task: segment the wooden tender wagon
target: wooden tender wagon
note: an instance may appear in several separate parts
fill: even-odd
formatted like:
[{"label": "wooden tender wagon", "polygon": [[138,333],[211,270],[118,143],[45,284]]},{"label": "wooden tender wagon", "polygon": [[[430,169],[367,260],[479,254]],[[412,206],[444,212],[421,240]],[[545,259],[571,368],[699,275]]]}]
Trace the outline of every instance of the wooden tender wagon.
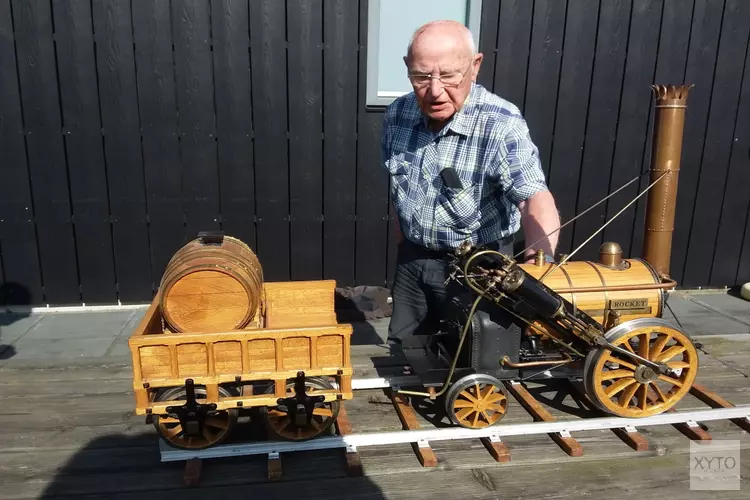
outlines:
[{"label": "wooden tender wagon", "polygon": [[[250,267],[238,257],[242,251],[251,252],[247,247],[228,248],[233,244],[242,245],[237,240],[203,235],[175,254],[164,275],[160,289],[140,324],[128,340],[132,356],[136,414],[150,416],[159,434],[173,446],[191,449],[205,448],[222,442],[233,428],[241,408],[258,408],[272,433],[278,437],[295,440],[308,439],[327,431],[337,417],[339,401],[352,398],[350,349],[351,325],[337,323],[334,307],[335,280],[263,283],[259,265],[255,269],[257,280],[240,279],[242,269]],[[240,327],[227,328],[227,321],[233,322]],[[222,263],[211,262],[212,255]],[[200,286],[190,287],[191,280]]]}]

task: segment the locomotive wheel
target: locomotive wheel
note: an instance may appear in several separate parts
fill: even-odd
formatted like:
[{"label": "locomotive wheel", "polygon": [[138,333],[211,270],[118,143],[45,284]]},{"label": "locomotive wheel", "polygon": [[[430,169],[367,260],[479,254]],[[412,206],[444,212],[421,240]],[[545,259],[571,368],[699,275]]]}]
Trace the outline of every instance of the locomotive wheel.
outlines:
[{"label": "locomotive wheel", "polygon": [[[206,417],[203,428],[202,437],[184,436],[182,425],[178,418],[154,416],[153,424],[160,437],[173,447],[191,450],[205,449],[221,443],[231,433],[237,421],[239,413],[237,409],[218,411],[216,415]],[[155,399],[157,401],[186,400],[186,389],[182,387],[174,387],[160,393]],[[194,386],[195,397],[198,403],[206,399],[206,388],[201,386]],[[218,389],[220,397],[231,397],[234,395],[220,385]]]},{"label": "locomotive wheel", "polygon": [[[277,438],[293,441],[302,441],[312,439],[328,431],[337,419],[340,406],[338,401],[315,403],[309,425],[296,425],[287,407],[280,405],[272,407],[263,407],[259,408],[261,416],[265,419],[267,430]],[[313,377],[306,377],[305,382],[305,393],[309,396],[316,396],[316,391],[335,389],[325,378]],[[289,379],[286,384],[286,397],[291,399],[295,394],[295,379]],[[265,393],[273,393],[275,387],[271,386]]]},{"label": "locomotive wheel", "polygon": [[699,363],[697,351],[687,334],[660,318],[639,318],[614,327],[605,334],[608,341],[651,361],[664,363],[675,372],[676,376],[661,374],[632,358],[599,346],[588,353],[584,369],[584,384],[587,395],[602,410],[617,416],[638,418],[660,414],[675,406],[689,391],[696,377]]},{"label": "locomotive wheel", "polygon": [[507,410],[508,403],[507,392],[502,383],[492,376],[484,374],[472,374],[461,378],[452,385],[446,395],[446,412],[453,423],[466,428],[484,428],[495,424],[503,418]]}]

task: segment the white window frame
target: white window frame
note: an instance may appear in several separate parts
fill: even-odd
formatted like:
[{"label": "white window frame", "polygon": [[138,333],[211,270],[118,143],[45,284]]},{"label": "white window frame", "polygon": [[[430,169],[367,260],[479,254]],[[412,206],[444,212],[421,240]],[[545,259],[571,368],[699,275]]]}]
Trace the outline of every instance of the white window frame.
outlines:
[{"label": "white window frame", "polygon": [[[368,0],[367,46],[366,107],[384,107],[408,92],[383,89],[378,89],[379,39],[379,26],[381,4],[380,0]],[[469,18],[467,26],[472,33],[477,47],[479,47],[482,5],[482,0],[464,0],[469,6]],[[403,51],[406,52],[406,46]]]}]

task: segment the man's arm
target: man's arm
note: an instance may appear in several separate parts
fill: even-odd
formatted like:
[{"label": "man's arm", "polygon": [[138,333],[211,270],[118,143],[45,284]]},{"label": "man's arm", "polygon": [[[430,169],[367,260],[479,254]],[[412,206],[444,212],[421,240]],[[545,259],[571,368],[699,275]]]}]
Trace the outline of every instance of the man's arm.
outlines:
[{"label": "man's arm", "polygon": [[536,251],[541,249],[550,256],[554,256],[559,237],[559,231],[548,235],[560,227],[560,220],[558,211],[552,194],[548,190],[538,192],[519,204],[519,209],[521,213],[521,222],[524,233],[526,246],[538,242],[525,252],[522,260],[527,261],[532,259]]},{"label": "man's arm", "polygon": [[537,250],[542,250],[550,256],[554,257],[560,233],[548,234],[560,227],[559,214],[553,197],[549,190],[541,165],[538,149],[532,140],[527,124],[520,114],[508,130],[499,144],[497,168],[505,194],[511,202],[519,208],[526,246],[532,246],[525,252],[523,261],[532,259]]}]

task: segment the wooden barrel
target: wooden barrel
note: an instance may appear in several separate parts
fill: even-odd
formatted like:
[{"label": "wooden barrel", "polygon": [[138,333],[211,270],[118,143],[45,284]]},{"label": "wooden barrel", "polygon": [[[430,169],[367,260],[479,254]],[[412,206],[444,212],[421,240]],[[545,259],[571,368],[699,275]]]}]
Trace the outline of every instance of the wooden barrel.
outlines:
[{"label": "wooden barrel", "polygon": [[[661,282],[654,270],[648,263],[640,259],[624,259],[618,266],[609,266],[593,261],[571,261],[557,268],[543,279],[543,283],[558,293],[565,299],[600,323],[604,323],[609,310],[617,311],[620,315],[620,322],[643,317],[658,317],[662,315],[665,299],[665,290],[655,288],[645,288],[633,290],[619,290],[589,291],[566,293],[569,289],[613,287],[622,286],[653,286]],[[522,264],[521,267],[532,276],[538,279],[556,264],[546,263],[542,265],[530,264]]]},{"label": "wooden barrel", "polygon": [[175,332],[216,332],[242,329],[253,319],[260,306],[263,283],[262,267],[254,252],[244,243],[238,239],[220,234],[201,233],[198,238],[188,243],[176,252],[167,265],[161,281],[160,306],[165,323]]}]

